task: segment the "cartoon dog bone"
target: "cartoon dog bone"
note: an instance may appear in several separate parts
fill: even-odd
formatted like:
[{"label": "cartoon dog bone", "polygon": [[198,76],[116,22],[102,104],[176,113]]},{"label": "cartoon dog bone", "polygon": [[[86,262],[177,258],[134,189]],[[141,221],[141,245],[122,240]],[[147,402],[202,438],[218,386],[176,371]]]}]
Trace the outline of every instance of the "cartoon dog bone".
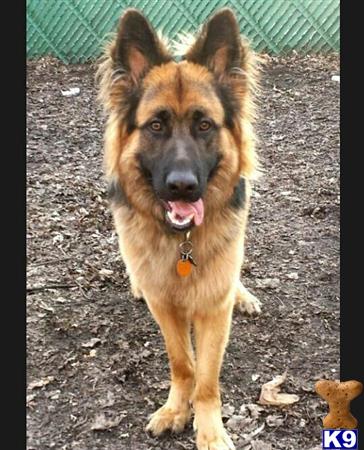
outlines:
[{"label": "cartoon dog bone", "polygon": [[319,380],[315,385],[316,392],[329,404],[329,413],[323,420],[323,424],[324,428],[337,429],[335,428],[352,429],[356,428],[358,422],[354,416],[350,413],[350,402],[355,398],[360,395],[363,389],[363,384],[354,380],[343,382],[337,380],[333,381],[327,380]]}]

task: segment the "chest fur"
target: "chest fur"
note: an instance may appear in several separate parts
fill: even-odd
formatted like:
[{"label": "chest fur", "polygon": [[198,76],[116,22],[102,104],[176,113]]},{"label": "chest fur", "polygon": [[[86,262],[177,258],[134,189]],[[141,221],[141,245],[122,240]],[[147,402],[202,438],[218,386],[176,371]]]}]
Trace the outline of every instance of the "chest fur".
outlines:
[{"label": "chest fur", "polygon": [[160,302],[170,302],[196,310],[212,306],[222,301],[235,284],[239,276],[244,253],[244,239],[247,210],[228,211],[212,217],[202,225],[193,229],[190,238],[193,244],[193,255],[198,267],[193,266],[190,275],[181,278],[176,269],[177,263],[181,256],[179,246],[184,239],[183,233],[171,234],[162,232],[160,227],[153,222],[132,212],[125,207],[114,209],[115,224],[118,234],[121,253],[129,274],[147,299]]}]

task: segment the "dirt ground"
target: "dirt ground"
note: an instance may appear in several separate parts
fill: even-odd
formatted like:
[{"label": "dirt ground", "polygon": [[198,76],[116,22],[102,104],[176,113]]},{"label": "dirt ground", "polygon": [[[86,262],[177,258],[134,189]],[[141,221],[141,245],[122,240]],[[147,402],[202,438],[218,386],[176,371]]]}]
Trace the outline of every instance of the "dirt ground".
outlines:
[{"label": "dirt ground", "polygon": [[[132,299],[107,204],[106,185],[102,171],[102,135],[104,119],[96,101],[92,65],[66,66],[52,58],[28,62],[27,87],[27,260],[28,264],[27,327],[27,432],[28,450],[194,449],[192,425],[181,434],[153,438],[144,431],[148,415],[164,403],[168,391],[168,363],[161,335],[144,303]],[[328,408],[314,392],[314,382],[320,378],[339,379],[339,83],[330,79],[339,73],[339,61],[337,56],[295,56],[287,58],[271,58],[265,70],[258,128],[260,156],[265,173],[255,184],[247,241],[246,260],[242,273],[245,284],[263,301],[263,312],[259,318],[246,318],[236,311],[221,376],[224,419],[239,450],[305,450],[321,448],[321,420]],[[298,402],[282,409],[275,406],[258,406],[261,385],[287,370],[287,379],[281,390],[300,396]],[[79,96],[65,97],[60,91],[80,87]]]}]

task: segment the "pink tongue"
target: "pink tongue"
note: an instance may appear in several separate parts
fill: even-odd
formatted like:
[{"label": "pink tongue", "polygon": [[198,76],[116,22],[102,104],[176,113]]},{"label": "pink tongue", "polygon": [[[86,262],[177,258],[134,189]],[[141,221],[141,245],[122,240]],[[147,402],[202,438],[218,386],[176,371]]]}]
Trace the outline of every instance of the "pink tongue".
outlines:
[{"label": "pink tongue", "polygon": [[168,202],[169,205],[174,213],[184,218],[194,213],[194,221],[196,226],[200,226],[203,221],[204,213],[204,207],[203,200],[199,199],[198,201],[191,203],[181,201],[173,202]]}]

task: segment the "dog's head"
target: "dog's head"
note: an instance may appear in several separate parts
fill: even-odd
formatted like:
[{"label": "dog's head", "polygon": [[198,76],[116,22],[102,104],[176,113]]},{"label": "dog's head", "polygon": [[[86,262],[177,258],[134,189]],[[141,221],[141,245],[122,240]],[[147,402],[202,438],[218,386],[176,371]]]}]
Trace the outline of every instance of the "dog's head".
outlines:
[{"label": "dog's head", "polygon": [[253,104],[251,95],[255,88],[255,69],[248,46],[241,38],[238,24],[233,13],[228,9],[221,10],[209,20],[178,63],[174,61],[166,46],[140,12],[129,8],[121,18],[115,38],[108,47],[99,69],[100,81],[100,97],[109,114],[105,137],[105,164],[115,198],[142,214],[152,214],[157,220],[162,221],[174,230],[186,230],[195,225],[200,225],[209,214],[226,206],[238,207],[239,199],[236,194],[241,176],[250,177],[255,169],[254,137],[251,126],[253,115]]}]

